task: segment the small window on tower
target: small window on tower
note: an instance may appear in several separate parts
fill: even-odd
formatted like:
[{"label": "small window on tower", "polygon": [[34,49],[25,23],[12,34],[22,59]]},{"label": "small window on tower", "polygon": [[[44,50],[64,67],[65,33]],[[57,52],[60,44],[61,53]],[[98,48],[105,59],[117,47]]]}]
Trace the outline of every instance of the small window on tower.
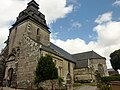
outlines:
[{"label": "small window on tower", "polygon": [[68,71],[70,74],[70,62],[68,62]]},{"label": "small window on tower", "polygon": [[38,27],[37,31],[37,35],[39,35],[39,33],[40,29]]},{"label": "small window on tower", "polygon": [[40,30],[41,29],[37,28],[36,34],[36,38],[39,42],[40,40]]},{"label": "small window on tower", "polygon": [[54,64],[56,65],[56,60],[54,60]]}]

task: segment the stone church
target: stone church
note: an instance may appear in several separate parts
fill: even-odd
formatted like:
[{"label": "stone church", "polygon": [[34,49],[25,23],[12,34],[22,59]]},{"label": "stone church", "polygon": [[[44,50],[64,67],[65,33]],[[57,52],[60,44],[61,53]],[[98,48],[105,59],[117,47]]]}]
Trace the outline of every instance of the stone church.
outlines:
[{"label": "stone church", "polygon": [[95,81],[95,72],[97,71],[99,72],[101,76],[108,76],[108,73],[106,63],[106,59],[95,52],[93,51],[87,51],[89,52],[78,53],[71,56],[73,56],[75,61],[76,61],[76,63],[74,71],[74,81],[83,82],[91,82]]},{"label": "stone church", "polygon": [[26,81],[31,81],[31,83],[34,79],[34,72],[36,68],[38,58],[40,58],[42,54],[44,57],[46,54],[50,54],[53,58],[53,62],[55,63],[57,68],[58,68],[58,72],[59,76],[63,78],[65,82],[65,84],[68,79],[71,79],[72,83],[74,82],[74,79],[78,81],[85,80],[95,80],[94,74],[95,70],[102,70],[102,76],[107,75],[107,69],[105,61],[105,58],[99,55],[93,51],[84,53],[84,55],[79,53],[80,54],[76,54],[72,55],[54,44],[50,42],[50,33],[49,28],[46,23],[45,17],[39,10],[38,12],[39,6],[34,0],[31,0],[25,10],[21,11],[18,16],[16,21],[9,30],[9,35],[7,40],[6,41],[5,40],[6,46],[2,52],[0,58],[4,55],[2,53],[6,54],[5,55],[2,59],[5,60],[6,64],[5,69],[5,74],[4,78],[9,78],[11,85],[13,81],[21,82]]}]

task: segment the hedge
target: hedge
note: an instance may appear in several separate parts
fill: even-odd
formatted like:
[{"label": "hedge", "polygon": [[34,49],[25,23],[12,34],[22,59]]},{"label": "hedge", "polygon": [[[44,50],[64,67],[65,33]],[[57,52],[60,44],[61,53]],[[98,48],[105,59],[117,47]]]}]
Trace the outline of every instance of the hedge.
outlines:
[{"label": "hedge", "polygon": [[105,83],[113,81],[120,81],[120,76],[107,76],[105,77],[101,77],[101,81]]}]

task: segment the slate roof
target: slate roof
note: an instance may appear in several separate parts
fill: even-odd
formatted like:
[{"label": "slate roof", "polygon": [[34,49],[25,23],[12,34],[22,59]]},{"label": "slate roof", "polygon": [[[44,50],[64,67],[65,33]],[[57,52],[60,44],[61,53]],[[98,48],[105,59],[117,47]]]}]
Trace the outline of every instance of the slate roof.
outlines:
[{"label": "slate roof", "polygon": [[114,69],[110,68],[111,69],[106,69],[109,71],[116,71]]},{"label": "slate roof", "polygon": [[65,59],[68,61],[75,63],[75,62],[71,54],[70,54],[64,50],[52,43],[50,43],[50,47],[48,46],[43,45],[42,44],[41,49],[56,55]]},{"label": "slate roof", "polygon": [[41,44],[40,50],[41,49],[51,53],[63,58],[74,63],[75,63],[75,61],[71,54],[64,50],[54,44],[50,42],[50,46],[46,46],[42,44],[42,43],[37,41],[37,40],[34,39],[29,37],[30,39],[39,44]]},{"label": "slate roof", "polygon": [[119,74],[119,72],[114,70],[115,69],[110,68],[112,69],[107,69],[110,76],[111,75]]},{"label": "slate roof", "polygon": [[59,53],[64,57],[69,60],[73,62],[75,62],[75,61],[71,54],[59,47],[52,43],[50,43],[50,47]]},{"label": "slate roof", "polygon": [[88,59],[106,59],[95,52],[94,51],[90,51],[76,54],[73,54],[73,55],[69,53],[61,48],[50,42],[50,46],[46,46],[39,42],[31,38],[31,39],[37,43],[41,44],[42,45],[40,49],[44,50],[51,53],[63,58],[74,63],[76,63],[76,67],[74,68],[81,68],[88,67]]},{"label": "slate roof", "polygon": [[95,52],[93,51],[89,51],[87,52],[80,53],[74,54],[72,55],[75,60],[76,60],[76,64],[75,68],[87,68],[88,66],[88,58],[89,60],[94,59],[106,59]]},{"label": "slate roof", "polygon": [[82,60],[76,61],[76,65],[75,66],[76,69],[87,68],[88,66],[88,60],[86,59],[87,60]]},{"label": "slate roof", "polygon": [[87,52],[79,53],[71,55],[77,60],[81,60],[88,59],[105,59],[105,57],[100,56],[100,55],[93,51],[89,51]]}]

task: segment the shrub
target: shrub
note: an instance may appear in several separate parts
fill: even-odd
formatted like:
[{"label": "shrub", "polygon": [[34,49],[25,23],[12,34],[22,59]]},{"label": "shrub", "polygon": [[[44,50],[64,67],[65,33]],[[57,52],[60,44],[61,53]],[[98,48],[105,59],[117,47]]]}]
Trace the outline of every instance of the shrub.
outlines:
[{"label": "shrub", "polygon": [[111,76],[101,77],[101,90],[111,90],[111,84],[110,86],[111,81],[120,81],[120,75],[116,75],[118,76]]},{"label": "shrub", "polygon": [[120,81],[120,76],[108,76],[104,77],[101,77],[101,81],[106,83],[110,83],[112,81]]},{"label": "shrub", "polygon": [[44,56],[41,56],[38,61],[38,63],[36,67],[35,75],[35,79],[34,82],[37,87],[38,87],[39,83],[43,82],[47,80],[51,80],[58,79],[58,72],[57,68],[56,68],[52,58],[52,56],[48,55]]}]

